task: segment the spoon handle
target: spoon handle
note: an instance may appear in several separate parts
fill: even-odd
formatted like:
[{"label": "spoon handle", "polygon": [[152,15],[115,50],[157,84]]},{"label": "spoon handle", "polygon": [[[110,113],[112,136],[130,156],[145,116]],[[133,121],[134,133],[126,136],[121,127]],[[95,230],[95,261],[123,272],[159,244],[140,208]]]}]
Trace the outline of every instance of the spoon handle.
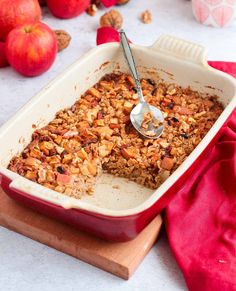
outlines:
[{"label": "spoon handle", "polygon": [[127,38],[125,33],[124,30],[121,30],[120,33],[120,39],[121,45],[123,49],[124,54],[129,67],[130,71],[135,82],[136,87],[140,100],[140,102],[145,102],[145,100],[143,96],[140,82],[136,67],[132,52]]}]

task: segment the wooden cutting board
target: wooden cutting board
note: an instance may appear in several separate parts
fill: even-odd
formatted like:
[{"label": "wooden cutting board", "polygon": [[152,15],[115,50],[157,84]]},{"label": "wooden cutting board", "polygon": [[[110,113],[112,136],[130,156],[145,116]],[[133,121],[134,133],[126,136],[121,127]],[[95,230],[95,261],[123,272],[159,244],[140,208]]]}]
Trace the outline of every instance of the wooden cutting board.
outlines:
[{"label": "wooden cutting board", "polygon": [[17,232],[42,243],[102,269],[120,277],[124,279],[129,279],[155,242],[160,231],[162,220],[160,216],[156,217],[139,235],[138,237],[131,241],[122,243],[113,243],[104,241],[100,239],[79,231],[72,227],[37,213],[18,204],[7,196],[0,187],[0,225],[9,229]]}]

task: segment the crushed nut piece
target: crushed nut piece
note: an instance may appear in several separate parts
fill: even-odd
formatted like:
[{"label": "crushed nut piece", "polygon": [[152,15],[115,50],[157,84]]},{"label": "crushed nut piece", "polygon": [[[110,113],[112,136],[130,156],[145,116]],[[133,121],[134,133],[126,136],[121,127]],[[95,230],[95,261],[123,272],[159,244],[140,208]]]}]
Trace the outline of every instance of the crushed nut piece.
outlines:
[{"label": "crushed nut piece", "polygon": [[156,133],[153,127],[156,128],[161,127],[159,126],[163,125],[163,122],[155,118],[152,112],[146,112],[144,115],[143,122],[142,120],[141,127],[141,131],[144,135],[152,137],[156,135]]},{"label": "crushed nut piece", "polygon": [[145,10],[141,15],[141,20],[144,24],[148,24],[152,22],[152,15],[150,11],[149,10]]},{"label": "crushed nut piece", "polygon": [[164,157],[164,158],[161,163],[161,166],[162,168],[170,171],[173,167],[174,165],[174,160],[172,158]]},{"label": "crushed nut piece", "polygon": [[142,133],[149,137],[153,137],[156,136],[156,132],[153,130],[142,130]]},{"label": "crushed nut piece", "polygon": [[93,16],[95,16],[97,12],[97,10],[98,10],[96,5],[95,4],[91,4],[87,9],[86,11],[88,15]]}]

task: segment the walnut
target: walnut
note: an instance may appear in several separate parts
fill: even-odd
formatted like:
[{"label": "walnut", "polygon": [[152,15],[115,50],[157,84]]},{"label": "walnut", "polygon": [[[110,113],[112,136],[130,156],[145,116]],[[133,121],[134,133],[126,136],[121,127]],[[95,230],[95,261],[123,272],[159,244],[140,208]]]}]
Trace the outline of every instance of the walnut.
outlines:
[{"label": "walnut", "polygon": [[122,26],[123,22],[123,18],[121,14],[116,10],[111,10],[106,13],[100,18],[100,24],[102,27],[109,26],[110,26],[116,29],[120,29]]},{"label": "walnut", "polygon": [[54,30],[55,35],[56,35],[58,47],[58,52],[62,51],[63,50],[69,46],[71,39],[71,37],[66,31],[62,30]]},{"label": "walnut", "polygon": [[92,16],[96,16],[95,15],[97,11],[98,10],[96,5],[95,4],[91,4],[87,9],[86,11],[88,15]]},{"label": "walnut", "polygon": [[131,0],[117,0],[116,6],[117,5],[122,5],[126,4]]},{"label": "walnut", "polygon": [[145,10],[141,15],[141,21],[146,24],[147,24],[152,22],[152,15],[150,11],[149,10]]}]

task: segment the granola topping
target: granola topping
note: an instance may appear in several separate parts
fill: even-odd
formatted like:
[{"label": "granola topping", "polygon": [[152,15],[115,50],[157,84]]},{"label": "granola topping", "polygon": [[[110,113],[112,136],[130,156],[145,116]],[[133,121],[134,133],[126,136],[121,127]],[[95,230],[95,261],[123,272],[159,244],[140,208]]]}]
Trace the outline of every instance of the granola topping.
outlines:
[{"label": "granola topping", "polygon": [[[150,188],[155,189],[169,177],[195,148],[212,126],[223,110],[222,104],[218,101],[216,96],[208,95],[204,96],[190,88],[183,88],[177,85],[164,83],[160,80],[155,82],[149,79],[142,79],[141,83],[145,98],[148,103],[159,108],[165,116],[165,130],[159,139],[143,139],[132,126],[129,116],[132,109],[138,101],[130,75],[120,73],[105,75],[97,84],[85,92],[81,98],[70,108],[59,111],[51,122],[43,128],[36,129],[32,136],[32,140],[20,155],[13,157],[8,166],[9,169],[31,180],[51,189],[72,197],[79,198],[83,195],[92,195],[96,179],[103,171],[117,176],[124,177]],[[154,118],[147,113],[143,122],[143,127],[146,131],[148,123]]]},{"label": "granola topping", "polygon": [[154,137],[156,134],[155,129],[156,129],[164,124],[163,123],[162,121],[155,118],[152,112],[146,112],[144,115],[143,122],[142,120],[141,127],[141,133],[142,133],[147,136],[152,137]]}]

